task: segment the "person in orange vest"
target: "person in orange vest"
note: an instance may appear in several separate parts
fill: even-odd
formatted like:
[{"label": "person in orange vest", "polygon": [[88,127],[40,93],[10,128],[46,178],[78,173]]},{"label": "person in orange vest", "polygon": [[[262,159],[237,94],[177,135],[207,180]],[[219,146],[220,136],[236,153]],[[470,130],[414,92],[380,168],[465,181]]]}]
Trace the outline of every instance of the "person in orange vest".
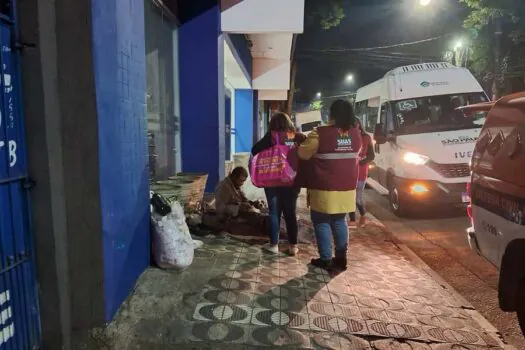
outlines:
[{"label": "person in orange vest", "polygon": [[[345,215],[356,210],[356,188],[358,177],[358,165],[362,142],[361,132],[356,126],[356,118],[351,104],[347,101],[337,100],[332,105],[330,109],[329,125],[319,127],[310,133],[307,138],[298,148],[298,156],[302,161],[299,170],[301,186],[308,189],[308,199],[320,257],[311,260],[312,265],[329,270],[334,269],[345,270],[347,266],[347,256],[349,231]],[[332,258],[332,236],[335,243],[335,258]]]}]

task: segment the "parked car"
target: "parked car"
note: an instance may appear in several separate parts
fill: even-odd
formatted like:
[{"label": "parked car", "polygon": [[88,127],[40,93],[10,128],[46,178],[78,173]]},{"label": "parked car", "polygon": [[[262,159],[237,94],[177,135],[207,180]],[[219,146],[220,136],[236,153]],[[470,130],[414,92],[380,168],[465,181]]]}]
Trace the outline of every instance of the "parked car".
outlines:
[{"label": "parked car", "polygon": [[525,92],[507,96],[493,103],[472,105],[462,109],[466,114],[481,111],[489,111],[483,128],[475,146],[471,162],[471,182],[466,186],[472,201],[467,211],[473,225],[468,230],[468,237],[471,247],[500,269],[499,286],[499,307],[504,311],[517,313],[522,331],[525,335],[525,141]]}]

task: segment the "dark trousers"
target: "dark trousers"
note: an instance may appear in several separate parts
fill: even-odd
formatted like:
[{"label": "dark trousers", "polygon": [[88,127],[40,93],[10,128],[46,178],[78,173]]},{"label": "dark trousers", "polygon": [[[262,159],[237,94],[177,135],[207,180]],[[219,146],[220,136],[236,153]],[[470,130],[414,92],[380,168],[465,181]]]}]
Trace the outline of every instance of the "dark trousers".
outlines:
[{"label": "dark trousers", "polygon": [[297,206],[297,201],[300,189],[293,187],[275,187],[271,188],[265,188],[265,192],[269,210],[270,244],[275,245],[279,243],[281,213],[283,215],[286,224],[288,239],[290,244],[297,244],[298,234],[298,227],[296,210]]}]

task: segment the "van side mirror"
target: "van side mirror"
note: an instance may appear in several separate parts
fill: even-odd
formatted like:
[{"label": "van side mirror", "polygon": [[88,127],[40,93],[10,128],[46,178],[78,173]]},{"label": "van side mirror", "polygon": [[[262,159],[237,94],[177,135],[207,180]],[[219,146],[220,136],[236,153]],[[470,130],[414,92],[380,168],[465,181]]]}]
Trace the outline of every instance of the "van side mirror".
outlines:
[{"label": "van side mirror", "polygon": [[383,128],[383,124],[377,124],[374,131],[374,139],[377,144],[385,144],[387,141],[387,136]]}]

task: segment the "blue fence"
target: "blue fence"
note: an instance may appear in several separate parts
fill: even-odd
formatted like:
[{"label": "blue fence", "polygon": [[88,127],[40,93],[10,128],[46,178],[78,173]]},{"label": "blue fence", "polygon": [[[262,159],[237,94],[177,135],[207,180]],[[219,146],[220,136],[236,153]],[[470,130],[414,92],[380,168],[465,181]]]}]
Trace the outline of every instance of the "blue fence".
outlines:
[{"label": "blue fence", "polygon": [[15,29],[16,17],[9,15],[15,13],[13,1],[6,5],[4,0],[4,12],[0,17],[0,56],[1,80],[0,89],[2,93],[0,101],[0,349],[38,349],[40,341],[40,329],[31,227],[30,220],[24,126],[21,107],[19,61],[15,43]]}]

